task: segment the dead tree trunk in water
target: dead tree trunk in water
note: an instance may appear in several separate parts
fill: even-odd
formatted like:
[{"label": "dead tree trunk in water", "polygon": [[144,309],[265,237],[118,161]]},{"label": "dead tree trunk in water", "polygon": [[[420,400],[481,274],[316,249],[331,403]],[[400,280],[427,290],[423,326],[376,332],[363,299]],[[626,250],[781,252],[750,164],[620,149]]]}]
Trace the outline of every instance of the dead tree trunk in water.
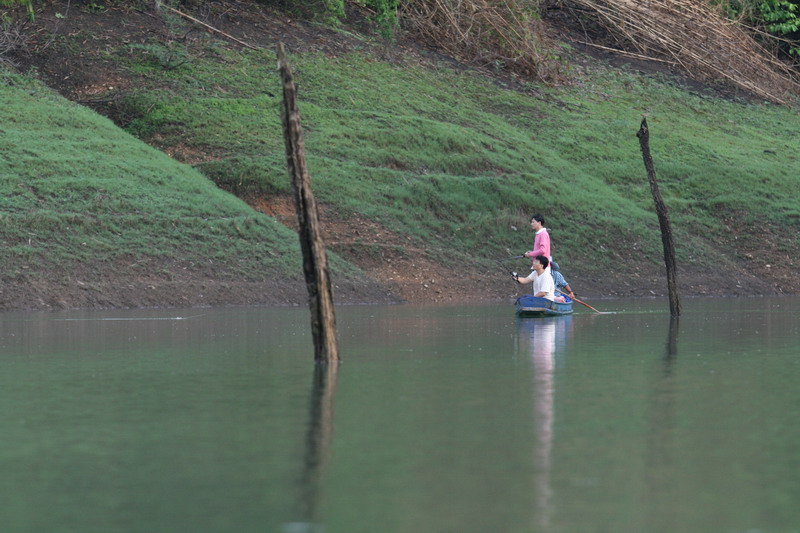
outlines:
[{"label": "dead tree trunk in water", "polygon": [[654,166],[649,147],[649,128],[644,117],[637,133],[654,201],[661,231],[667,277],[671,316],[679,316],[681,312],[681,305],[677,285],[677,281],[675,252],[668,210],[662,199],[656,179]]},{"label": "dead tree trunk in water", "polygon": [[304,144],[296,95],[296,89],[290,68],[287,61],[283,43],[279,43],[277,51],[279,69],[283,84],[282,120],[284,132],[288,170],[292,183],[293,193],[299,226],[299,235],[303,258],[303,266],[309,297],[312,333],[315,350],[315,359],[317,363],[338,362],[339,358],[334,309],[326,250],[322,239],[318,211],[312,191],[304,153]]}]

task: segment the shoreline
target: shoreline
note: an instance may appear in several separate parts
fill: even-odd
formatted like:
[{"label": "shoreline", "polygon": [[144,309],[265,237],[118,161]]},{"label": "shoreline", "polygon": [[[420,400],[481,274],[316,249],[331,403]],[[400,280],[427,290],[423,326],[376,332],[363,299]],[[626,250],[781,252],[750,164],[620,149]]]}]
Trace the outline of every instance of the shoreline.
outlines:
[{"label": "shoreline", "polygon": [[[69,305],[69,300],[75,301],[67,291],[59,290],[46,297],[38,292],[24,304],[6,301],[6,290],[0,290],[0,313],[74,312],[97,311],[132,311],[186,309],[281,308],[307,308],[307,295],[298,290],[306,287],[282,288],[279,296],[272,285],[257,283],[206,282],[203,286],[203,292],[196,292],[194,299],[186,295],[199,289],[194,283],[180,284],[181,290],[166,294],[151,284],[145,291],[135,289],[116,294],[96,292],[87,299],[81,298],[83,305]],[[372,298],[351,287],[342,288],[341,284],[334,291],[334,302],[337,307],[392,306],[446,307],[464,306],[510,305],[525,292],[496,296],[484,294],[463,297],[403,299],[383,289],[381,297]],[[683,292],[680,297],[685,300],[710,299],[754,299],[773,298],[778,299],[798,297],[796,293],[757,293],[739,294],[731,292],[709,294],[689,293]],[[588,296],[578,293],[577,297],[586,302],[625,300],[649,300],[668,299],[667,294],[646,295],[592,294]],[[236,286],[234,292],[241,297],[246,291],[247,297],[233,298],[228,290]],[[131,298],[131,292],[139,294],[139,298]]]}]

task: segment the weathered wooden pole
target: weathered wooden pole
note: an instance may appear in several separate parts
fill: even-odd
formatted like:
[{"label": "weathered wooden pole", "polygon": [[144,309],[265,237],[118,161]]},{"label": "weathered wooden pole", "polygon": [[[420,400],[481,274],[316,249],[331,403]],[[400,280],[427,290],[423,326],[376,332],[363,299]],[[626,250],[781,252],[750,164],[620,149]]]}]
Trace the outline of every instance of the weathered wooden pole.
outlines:
[{"label": "weathered wooden pole", "polygon": [[649,147],[649,129],[645,118],[643,118],[637,136],[640,142],[641,149],[660,226],[667,277],[671,316],[681,316],[681,306],[677,283],[675,251],[667,206],[663,202],[656,179],[656,175]]},{"label": "weathered wooden pole", "polygon": [[320,363],[337,363],[339,359],[338,345],[336,334],[335,313],[326,251],[322,238],[318,210],[310,185],[310,177],[307,169],[304,151],[304,143],[297,102],[296,89],[282,42],[277,47],[278,64],[283,86],[282,120],[285,140],[287,164],[292,186],[299,227],[299,236],[303,257],[303,266],[309,298],[312,334],[315,350],[315,362]]}]

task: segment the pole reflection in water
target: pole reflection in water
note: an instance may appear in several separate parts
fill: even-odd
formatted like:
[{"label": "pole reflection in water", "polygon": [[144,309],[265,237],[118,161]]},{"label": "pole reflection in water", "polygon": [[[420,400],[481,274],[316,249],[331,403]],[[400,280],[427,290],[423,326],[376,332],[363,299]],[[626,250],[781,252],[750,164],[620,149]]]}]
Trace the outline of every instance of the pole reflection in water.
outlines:
[{"label": "pole reflection in water", "polygon": [[669,363],[671,359],[677,355],[677,343],[679,331],[680,318],[676,316],[671,316],[670,320],[665,361],[666,369],[671,370]]},{"label": "pole reflection in water", "polygon": [[306,439],[306,449],[298,496],[298,515],[302,520],[284,524],[284,533],[321,533],[325,530],[324,525],[319,522],[322,486],[330,457],[334,412],[333,406],[339,365],[335,363],[315,364],[310,399],[310,414]]},{"label": "pole reflection in water", "polygon": [[533,365],[534,375],[533,399],[535,432],[536,436],[534,454],[534,461],[536,472],[534,483],[535,492],[536,526],[537,530],[549,531],[553,509],[551,479],[555,392],[554,377],[557,353],[563,350],[572,327],[572,316],[558,317],[518,319],[518,338],[520,351],[528,355]]},{"label": "pole reflection in water", "polygon": [[647,515],[651,530],[675,530],[679,527],[675,522],[674,502],[675,468],[673,433],[676,425],[676,394],[674,382],[675,378],[674,373],[678,353],[679,317],[671,316],[669,324],[665,350],[655,371],[651,393],[647,443],[645,479],[650,504]]}]

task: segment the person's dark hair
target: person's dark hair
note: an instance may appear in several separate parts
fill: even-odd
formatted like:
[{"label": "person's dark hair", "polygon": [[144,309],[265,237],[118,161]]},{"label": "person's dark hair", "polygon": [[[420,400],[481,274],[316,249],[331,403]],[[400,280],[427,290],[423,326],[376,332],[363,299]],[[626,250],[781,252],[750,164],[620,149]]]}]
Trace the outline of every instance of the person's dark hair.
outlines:
[{"label": "person's dark hair", "polygon": [[543,215],[537,213],[537,214],[532,215],[531,220],[535,220],[539,222],[544,226],[545,220],[543,216]]},{"label": "person's dark hair", "polygon": [[542,268],[547,268],[549,264],[549,259],[543,255],[538,255],[534,258],[544,267]]}]

